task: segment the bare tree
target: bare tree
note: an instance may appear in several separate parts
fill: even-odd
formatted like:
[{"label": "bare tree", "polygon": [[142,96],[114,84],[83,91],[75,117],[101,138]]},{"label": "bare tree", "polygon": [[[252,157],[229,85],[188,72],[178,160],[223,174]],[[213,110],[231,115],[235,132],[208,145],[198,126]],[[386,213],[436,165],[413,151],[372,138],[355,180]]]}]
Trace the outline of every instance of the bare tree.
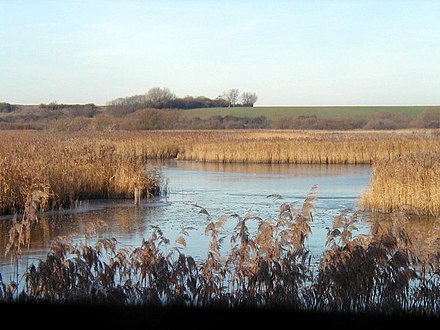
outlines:
[{"label": "bare tree", "polygon": [[256,102],[258,98],[256,94],[255,93],[247,92],[243,92],[241,96],[242,105],[245,106],[253,107],[254,103]]},{"label": "bare tree", "polygon": [[146,96],[146,100],[149,106],[155,108],[161,108],[165,107],[172,101],[176,99],[176,95],[169,90],[168,88],[164,87],[165,88],[157,87],[153,87],[147,92]]},{"label": "bare tree", "polygon": [[230,107],[234,107],[238,102],[239,97],[239,93],[238,89],[229,89],[229,90],[223,93],[223,96],[227,101]]}]

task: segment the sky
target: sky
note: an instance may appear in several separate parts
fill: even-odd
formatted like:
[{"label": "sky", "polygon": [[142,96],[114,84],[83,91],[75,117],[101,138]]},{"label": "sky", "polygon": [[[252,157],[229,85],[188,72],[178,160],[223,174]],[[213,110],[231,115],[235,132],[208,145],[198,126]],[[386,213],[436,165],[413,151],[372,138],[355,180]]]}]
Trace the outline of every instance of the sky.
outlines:
[{"label": "sky", "polygon": [[167,87],[178,96],[203,96],[215,98],[233,87],[242,92],[255,92],[259,98],[255,106],[276,105],[281,106],[330,105],[440,105],[440,1],[366,0],[326,0],[282,1],[244,0],[228,1],[198,0],[122,1],[74,0],[38,1],[0,0],[0,101],[17,104],[64,103],[92,103],[102,105],[116,98],[146,93],[152,87]]}]

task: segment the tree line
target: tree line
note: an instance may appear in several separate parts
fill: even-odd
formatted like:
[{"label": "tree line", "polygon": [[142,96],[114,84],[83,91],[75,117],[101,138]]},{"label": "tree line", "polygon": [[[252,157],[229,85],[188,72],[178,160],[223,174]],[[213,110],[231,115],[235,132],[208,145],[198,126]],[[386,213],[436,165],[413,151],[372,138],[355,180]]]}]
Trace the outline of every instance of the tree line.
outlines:
[{"label": "tree line", "polygon": [[153,87],[144,94],[140,94],[131,96],[117,98],[108,102],[107,105],[118,109],[121,115],[136,111],[136,110],[148,108],[159,109],[188,109],[201,108],[224,107],[233,107],[240,106],[253,107],[258,98],[255,92],[244,92],[240,94],[239,90],[235,88],[226,91],[214,99],[203,96],[190,96],[178,97],[166,87]]},{"label": "tree line", "polygon": [[423,128],[436,129],[440,128],[440,107],[428,107],[416,116],[402,113],[393,113],[380,111],[373,114],[367,118],[337,117],[330,118],[313,115],[306,115],[298,116],[290,115],[267,118],[263,116],[258,117],[250,116],[230,116],[213,115],[209,118],[187,117],[184,110],[173,108],[156,109],[142,106],[139,110],[130,110],[121,106],[97,106],[93,104],[67,104],[52,102],[48,104],[32,105],[23,105],[0,102],[0,130],[9,129],[44,129],[61,131],[104,130],[138,130],[181,129],[284,129],[341,130],[392,130],[408,128]]}]

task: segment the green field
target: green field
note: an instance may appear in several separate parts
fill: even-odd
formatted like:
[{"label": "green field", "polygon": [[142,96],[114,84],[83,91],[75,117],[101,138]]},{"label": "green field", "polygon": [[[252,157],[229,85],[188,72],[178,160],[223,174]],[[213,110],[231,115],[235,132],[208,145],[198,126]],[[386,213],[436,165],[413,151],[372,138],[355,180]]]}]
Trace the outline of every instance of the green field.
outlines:
[{"label": "green field", "polygon": [[184,110],[183,114],[189,118],[198,117],[202,119],[206,119],[213,116],[225,116],[229,115],[239,117],[251,117],[265,116],[269,121],[277,118],[284,117],[310,116],[315,115],[322,118],[342,118],[367,119],[373,114],[377,112],[386,112],[407,115],[411,117],[415,117],[425,110],[430,109],[440,110],[440,106],[258,106],[254,107],[213,108],[204,108]]}]

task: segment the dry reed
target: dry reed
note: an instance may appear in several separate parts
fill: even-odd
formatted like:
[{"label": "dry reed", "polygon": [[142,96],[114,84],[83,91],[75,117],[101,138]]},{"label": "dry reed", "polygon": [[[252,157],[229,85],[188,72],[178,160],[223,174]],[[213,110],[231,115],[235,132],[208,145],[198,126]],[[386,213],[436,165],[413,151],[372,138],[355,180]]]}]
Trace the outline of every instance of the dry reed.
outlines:
[{"label": "dry reed", "polygon": [[[304,243],[311,231],[310,223],[314,221],[312,213],[316,190],[312,190],[300,209],[296,208],[294,202],[281,205],[278,219],[262,219],[256,216],[235,217],[236,227],[230,238],[231,248],[225,256],[219,250],[226,237],[222,230],[225,222],[232,219],[224,216],[212,220],[208,212],[205,234],[212,237],[206,259],[197,262],[190,256],[184,254],[189,228],[184,228],[172,249],[164,248],[171,244],[159,228],[155,227],[151,237],[136,248],[118,248],[118,242],[113,239],[101,239],[93,246],[83,243],[75,245],[67,238],[61,238],[54,242],[45,260],[30,266],[25,275],[26,284],[19,289],[16,283],[5,284],[0,280],[0,299],[4,301],[68,303],[107,303],[126,306],[130,305],[203,307],[218,306],[229,308],[243,307],[262,308],[281,308],[293,311],[307,311],[359,313],[380,313],[386,315],[411,315],[438,316],[440,312],[439,250],[437,245],[435,257],[428,261],[414,256],[414,246],[399,221],[407,221],[403,213],[394,213],[395,220],[387,228],[375,223],[368,235],[355,235],[357,214],[343,213],[337,217],[328,233],[327,249],[319,260],[318,266],[311,260],[311,256]],[[257,222],[258,226],[254,233],[249,230],[248,222]]]},{"label": "dry reed", "polygon": [[416,152],[409,154],[380,159],[374,162],[373,167],[373,174],[371,182],[368,188],[362,195],[360,201],[360,208],[369,211],[388,213],[398,210],[402,210],[420,215],[425,215],[436,216],[440,215],[440,187],[439,183],[440,173],[440,153],[437,151],[427,151],[425,152]]},{"label": "dry reed", "polygon": [[[2,143],[0,147],[0,214],[13,213],[24,209],[24,200],[33,184],[49,187],[50,197],[47,206],[51,208],[67,207],[79,199],[125,197],[131,196],[134,186],[140,185],[147,191],[157,180],[157,174],[144,174],[144,169],[149,159],[166,159],[171,158],[207,162],[216,162],[320,164],[374,164],[374,186],[363,204],[366,209],[387,211],[407,205],[414,206],[419,213],[438,214],[439,208],[435,181],[424,177],[432,178],[436,175],[435,166],[428,168],[426,162],[433,162],[431,151],[440,150],[440,136],[437,130],[367,131],[319,131],[269,130],[221,131],[207,130],[203,131],[157,131],[129,132],[125,131],[72,133],[20,131],[1,131]],[[393,172],[393,164],[402,169],[401,173]],[[402,180],[385,180],[392,175]],[[405,170],[402,163],[407,162],[410,167]],[[405,157],[410,157],[412,161],[407,161]],[[387,205],[381,205],[392,199]],[[427,205],[416,205],[423,202]]]},{"label": "dry reed", "polygon": [[161,187],[161,174],[159,169],[148,164],[144,151],[140,150],[136,144],[132,145],[130,141],[122,141],[104,136],[67,136],[55,134],[43,134],[36,132],[2,132],[2,143],[0,147],[0,214],[10,214],[24,211],[27,196],[43,191],[45,199],[36,205],[37,211],[67,208],[74,206],[79,200],[99,198],[132,198],[135,187],[141,189],[143,196],[158,194]]}]

